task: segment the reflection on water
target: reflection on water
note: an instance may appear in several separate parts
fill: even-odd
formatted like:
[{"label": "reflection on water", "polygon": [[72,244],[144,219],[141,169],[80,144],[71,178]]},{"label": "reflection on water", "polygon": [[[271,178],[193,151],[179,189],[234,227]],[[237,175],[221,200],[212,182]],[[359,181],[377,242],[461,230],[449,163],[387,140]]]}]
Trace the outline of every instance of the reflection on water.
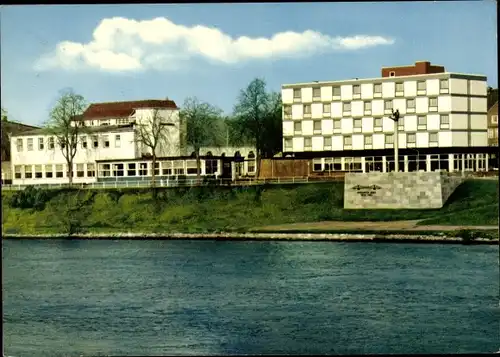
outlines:
[{"label": "reflection on water", "polygon": [[492,246],[472,246],[305,242],[138,241],[3,241],[4,344],[6,354],[18,356],[109,355],[157,355],[168,354],[191,355],[222,354],[344,354],[492,352],[498,350],[498,250]]}]

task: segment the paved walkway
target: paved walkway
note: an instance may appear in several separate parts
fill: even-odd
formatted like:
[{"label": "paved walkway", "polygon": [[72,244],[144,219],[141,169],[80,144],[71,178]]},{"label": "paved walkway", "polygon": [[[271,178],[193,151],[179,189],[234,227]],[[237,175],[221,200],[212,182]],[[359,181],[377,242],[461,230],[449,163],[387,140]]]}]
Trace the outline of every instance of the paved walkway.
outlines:
[{"label": "paved walkway", "polygon": [[355,222],[331,221],[285,224],[279,225],[267,226],[255,228],[255,231],[264,230],[282,231],[285,232],[291,230],[309,230],[312,232],[316,230],[373,230],[388,231],[392,230],[403,231],[450,231],[463,229],[486,230],[498,230],[499,226],[469,226],[435,225],[416,225],[420,220],[409,220],[407,221],[375,222]]}]

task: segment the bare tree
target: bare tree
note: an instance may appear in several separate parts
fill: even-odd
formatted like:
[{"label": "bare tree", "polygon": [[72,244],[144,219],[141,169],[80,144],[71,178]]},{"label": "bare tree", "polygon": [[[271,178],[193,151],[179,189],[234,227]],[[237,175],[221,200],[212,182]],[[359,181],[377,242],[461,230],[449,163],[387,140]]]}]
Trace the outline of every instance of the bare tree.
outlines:
[{"label": "bare tree", "polygon": [[220,146],[222,133],[222,122],[221,118],[222,110],[205,102],[201,102],[195,97],[190,97],[185,100],[184,106],[181,111],[181,116],[187,123],[187,144],[192,146],[196,157],[197,173],[198,183],[201,175],[201,168],[200,151],[201,147],[211,145]]},{"label": "bare tree", "polygon": [[175,127],[175,123],[171,121],[174,112],[169,110],[162,112],[167,113],[164,117],[161,111],[155,107],[149,116],[144,117],[141,121],[137,122],[135,126],[136,133],[135,138],[136,143],[140,144],[148,149],[152,158],[152,165],[151,186],[153,189],[153,197],[157,198],[156,185],[156,174],[155,170],[158,154],[160,152],[164,152],[171,146],[170,135],[169,135],[171,127]]},{"label": "bare tree", "polygon": [[45,127],[47,133],[55,138],[60,149],[67,163],[67,174],[69,181],[70,187],[73,182],[73,164],[74,158],[77,152],[79,135],[84,129],[74,120],[83,113],[87,106],[83,96],[77,94],[71,90],[64,90],[50,114],[50,119],[46,122]]}]

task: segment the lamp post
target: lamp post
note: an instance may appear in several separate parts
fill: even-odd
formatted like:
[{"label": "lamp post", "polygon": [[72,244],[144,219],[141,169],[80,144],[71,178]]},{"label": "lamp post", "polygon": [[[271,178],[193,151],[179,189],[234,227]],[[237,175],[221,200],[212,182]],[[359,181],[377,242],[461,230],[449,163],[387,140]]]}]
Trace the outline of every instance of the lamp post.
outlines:
[{"label": "lamp post", "polygon": [[394,121],[394,131],[395,135],[394,142],[394,150],[395,168],[395,172],[399,172],[399,168],[398,147],[398,123],[400,116],[399,110],[397,109],[396,111],[392,110],[392,116],[388,117]]}]

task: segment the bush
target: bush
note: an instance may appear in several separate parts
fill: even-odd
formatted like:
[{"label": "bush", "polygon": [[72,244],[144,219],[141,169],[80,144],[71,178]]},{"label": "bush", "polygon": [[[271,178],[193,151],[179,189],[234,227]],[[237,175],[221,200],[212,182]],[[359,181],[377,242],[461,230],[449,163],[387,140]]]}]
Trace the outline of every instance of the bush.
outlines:
[{"label": "bush", "polygon": [[24,190],[16,191],[11,198],[9,203],[10,207],[14,208],[27,209],[34,209],[38,211],[44,210],[46,204],[51,198],[47,190],[39,189],[32,186],[27,186]]}]

